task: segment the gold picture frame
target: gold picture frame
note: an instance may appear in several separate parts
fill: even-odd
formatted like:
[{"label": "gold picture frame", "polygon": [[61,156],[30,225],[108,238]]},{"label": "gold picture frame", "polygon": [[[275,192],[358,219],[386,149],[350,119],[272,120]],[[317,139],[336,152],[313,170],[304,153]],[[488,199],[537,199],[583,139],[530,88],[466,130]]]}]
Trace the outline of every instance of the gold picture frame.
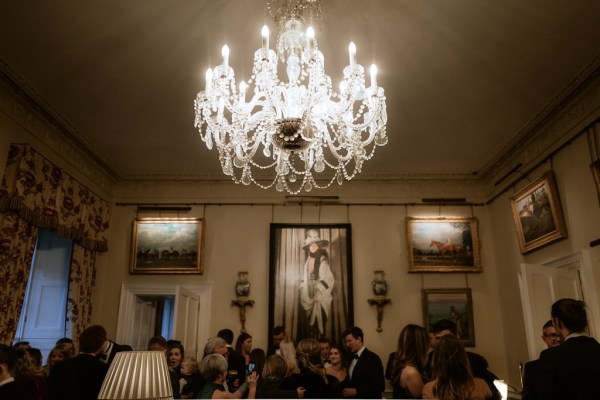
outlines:
[{"label": "gold picture frame", "polygon": [[590,169],[594,180],[595,186],[597,193],[599,206],[600,204],[600,160],[596,160],[590,164]]},{"label": "gold picture frame", "polygon": [[423,311],[424,328],[430,333],[431,326],[438,321],[446,319],[455,323],[457,327],[457,332],[463,345],[467,347],[475,347],[475,335],[473,311],[472,297],[470,288],[437,288],[433,289],[422,289]]},{"label": "gold picture frame", "polygon": [[547,171],[543,176],[511,197],[511,207],[521,253],[525,254],[564,239],[568,237],[566,226],[557,189],[554,175],[552,171]]},{"label": "gold picture frame", "polygon": [[481,272],[478,232],[478,222],[476,218],[462,218],[458,217],[450,218],[420,218],[406,217],[409,266],[409,272]]},{"label": "gold picture frame", "polygon": [[199,218],[138,218],[133,221],[133,231],[130,270],[130,274],[203,274],[202,263],[203,220]]}]

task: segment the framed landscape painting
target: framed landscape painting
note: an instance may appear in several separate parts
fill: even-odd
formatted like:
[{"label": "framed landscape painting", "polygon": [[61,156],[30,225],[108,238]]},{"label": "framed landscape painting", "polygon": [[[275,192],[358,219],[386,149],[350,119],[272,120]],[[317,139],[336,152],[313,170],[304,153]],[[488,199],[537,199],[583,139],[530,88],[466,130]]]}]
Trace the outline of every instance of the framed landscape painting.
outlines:
[{"label": "framed landscape painting", "polygon": [[300,339],[326,337],[335,342],[340,342],[342,332],[353,325],[353,310],[351,232],[350,224],[320,224],[305,225],[271,224],[270,230],[269,313],[268,341],[274,326],[283,326],[289,339],[297,343]]},{"label": "framed landscape painting", "polygon": [[199,218],[139,218],[134,220],[130,269],[130,273],[135,274],[202,274],[201,249],[203,226],[203,220]]},{"label": "framed landscape painting", "polygon": [[457,332],[463,345],[471,347],[475,346],[475,338],[473,312],[473,308],[470,288],[447,288],[442,289],[422,289],[424,326],[429,333],[433,324],[441,320],[449,320],[455,323],[457,328]]},{"label": "framed landscape painting", "polygon": [[409,264],[409,272],[481,272],[477,218],[420,218],[406,217]]},{"label": "framed landscape painting", "polygon": [[567,238],[567,231],[553,172],[548,170],[543,176],[514,195],[511,199],[512,212],[521,253],[525,254],[560,240]]}]

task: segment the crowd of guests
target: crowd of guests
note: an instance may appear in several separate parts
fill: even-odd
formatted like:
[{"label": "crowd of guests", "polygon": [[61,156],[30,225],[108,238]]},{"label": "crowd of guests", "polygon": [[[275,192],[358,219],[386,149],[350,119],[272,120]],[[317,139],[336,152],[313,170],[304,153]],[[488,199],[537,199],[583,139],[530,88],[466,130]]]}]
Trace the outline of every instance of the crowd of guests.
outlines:
[{"label": "crowd of guests", "polygon": [[[422,326],[410,324],[401,329],[396,350],[390,354],[385,371],[378,355],[366,348],[363,331],[358,327],[349,328],[343,334],[339,345],[326,338],[299,340],[296,344],[288,338],[283,327],[274,327],[272,334],[273,344],[265,351],[253,347],[252,335],[241,333],[233,346],[234,335],[230,329],[224,329],[206,342],[201,360],[185,354],[184,346],[177,340],[168,341],[159,336],[149,339],[147,350],[164,352],[175,399],[308,398],[382,398],[386,378],[391,383],[394,398],[407,399],[473,400],[501,399],[493,381],[498,378],[489,370],[485,358],[473,352],[467,352],[461,343],[456,324],[450,319],[436,322],[427,332]],[[27,342],[19,342],[12,346],[0,345],[0,400],[96,400],[108,368],[117,352],[133,350],[109,340],[103,327],[97,325],[87,328],[80,336],[78,354],[71,339],[60,339],[49,353],[46,365],[42,365],[41,351],[30,347]],[[579,399],[600,398],[600,343],[586,335],[587,317],[583,302],[563,298],[552,306],[552,320],[543,326],[543,339],[548,347],[537,360],[526,364],[523,399]]]}]

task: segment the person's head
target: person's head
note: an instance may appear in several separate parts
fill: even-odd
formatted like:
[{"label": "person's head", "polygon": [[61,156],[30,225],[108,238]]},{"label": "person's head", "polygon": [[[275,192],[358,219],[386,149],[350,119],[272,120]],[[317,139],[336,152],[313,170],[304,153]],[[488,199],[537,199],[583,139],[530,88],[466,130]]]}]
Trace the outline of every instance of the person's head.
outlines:
[{"label": "person's head", "polygon": [[41,350],[37,348],[29,348],[25,350],[29,353],[29,354],[35,367],[40,368],[42,367],[43,356]]},{"label": "person's head", "polygon": [[297,344],[296,350],[299,369],[304,369],[305,368],[320,375],[325,376],[325,371],[323,366],[319,344],[316,339],[308,338],[307,339],[303,339]]},{"label": "person's head", "polygon": [[71,357],[71,354],[69,350],[64,348],[62,345],[57,345],[49,352],[47,360],[47,364],[50,369],[56,364],[65,360],[66,359]]},{"label": "person's head", "polygon": [[407,365],[411,365],[422,372],[427,361],[428,345],[428,336],[426,331],[423,327],[413,324],[407,324],[402,330],[399,336],[396,359],[396,364],[399,368]]},{"label": "person's head", "polygon": [[150,351],[161,351],[165,352],[166,351],[168,346],[167,344],[167,340],[162,336],[154,336],[148,341],[147,350]]},{"label": "person's head", "polygon": [[89,327],[82,332],[79,337],[79,344],[80,352],[86,353],[99,354],[103,349],[104,344],[107,339],[106,330],[102,326],[98,325],[93,326]]},{"label": "person's head", "polygon": [[432,342],[431,340],[430,345],[435,349],[441,338],[447,335],[452,335],[457,337],[457,327],[455,322],[447,319],[443,319],[438,321],[431,325],[430,331],[433,335]]},{"label": "person's head", "polygon": [[362,329],[358,327],[351,327],[342,334],[346,348],[353,353],[357,353],[364,345],[364,335]]},{"label": "person's head", "polygon": [[205,345],[204,350],[204,357],[211,354],[219,354],[223,356],[226,360],[228,356],[228,351],[227,344],[224,339],[218,337],[209,339]]},{"label": "person's head", "polygon": [[585,332],[588,326],[587,314],[585,308],[585,302],[569,298],[565,298],[557,301],[552,305],[551,310],[552,322],[558,333],[561,337],[564,340],[568,334],[576,332]]},{"label": "person's head", "polygon": [[16,349],[22,349],[24,350],[30,348],[32,347],[28,341],[20,341],[18,342],[17,342],[12,346]]},{"label": "person's head", "polygon": [[273,328],[272,337],[273,343],[278,349],[281,342],[286,339],[286,335],[285,330],[283,326],[277,326]]},{"label": "person's head", "polygon": [[199,368],[200,372],[204,379],[208,382],[212,382],[221,383],[225,380],[227,372],[228,364],[227,360],[223,356],[219,354],[209,354],[204,357],[199,364]]},{"label": "person's head", "polygon": [[55,345],[58,346],[62,346],[63,348],[69,352],[69,357],[73,357],[75,354],[75,348],[73,340],[70,338],[65,337],[57,340]]},{"label": "person's head", "polygon": [[332,344],[330,349],[329,356],[328,358],[330,363],[333,365],[343,365],[344,359],[344,349],[340,346],[336,344]]},{"label": "person's head", "polygon": [[217,337],[219,337],[225,340],[228,345],[232,345],[233,341],[234,334],[232,330],[227,328],[223,329],[222,329],[218,332]]},{"label": "person's head", "polygon": [[0,381],[4,381],[12,376],[11,373],[14,368],[17,359],[16,350],[12,347],[4,344],[0,344]]},{"label": "person's head", "polygon": [[250,362],[255,364],[255,370],[257,374],[262,375],[262,371],[264,367],[266,356],[266,354],[264,350],[260,348],[254,348],[250,353]]},{"label": "person's head", "polygon": [[169,367],[173,369],[177,369],[179,368],[184,357],[184,347],[180,344],[173,344],[168,347],[166,352],[167,360]]},{"label": "person's head", "polygon": [[442,399],[447,398],[468,398],[473,386],[474,382],[466,352],[459,339],[453,335],[445,335],[440,338],[433,354],[432,369],[432,378],[436,380],[433,390],[434,397]]},{"label": "person's head", "polygon": [[542,340],[544,341],[548,348],[554,347],[561,344],[561,339],[553,325],[552,319],[544,323],[543,329]]},{"label": "person's head", "polygon": [[324,337],[320,337],[318,340],[320,348],[321,356],[322,360],[328,360],[331,347],[331,343],[329,339]]},{"label": "person's head", "polygon": [[284,340],[279,344],[280,354],[285,360],[288,367],[288,375],[299,372],[297,361],[296,347],[293,342],[288,340]]},{"label": "person's head", "polygon": [[252,336],[246,332],[242,332],[238,337],[236,341],[235,350],[237,352],[241,354],[250,354],[250,353],[252,349],[252,342],[253,344]]},{"label": "person's head", "polygon": [[288,372],[288,368],[287,364],[285,360],[282,356],[278,354],[274,354],[267,358],[264,365],[262,376],[265,379],[282,379],[286,377]]},{"label": "person's head", "polygon": [[198,363],[197,361],[194,357],[188,356],[183,359],[181,363],[181,367],[180,371],[181,375],[191,375],[198,370]]}]

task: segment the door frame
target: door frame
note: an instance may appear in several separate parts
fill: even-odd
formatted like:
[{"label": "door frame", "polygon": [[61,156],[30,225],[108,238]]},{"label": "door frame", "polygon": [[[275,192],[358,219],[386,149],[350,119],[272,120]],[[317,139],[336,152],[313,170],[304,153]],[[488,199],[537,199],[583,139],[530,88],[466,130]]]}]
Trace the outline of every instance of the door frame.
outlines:
[{"label": "door frame", "polygon": [[[542,263],[537,265],[550,268],[565,268],[574,269],[579,272],[580,281],[583,299],[587,308],[590,335],[594,336],[600,333],[600,310],[598,306],[598,296],[594,280],[591,255],[589,251],[584,249],[579,252]],[[532,313],[527,290],[526,271],[527,266],[532,264],[525,263],[521,263],[519,275],[519,285],[520,289],[529,358],[531,360],[536,359],[538,356],[535,343],[539,335],[539,327],[534,327],[531,317]]]},{"label": "door frame", "polygon": [[[127,344],[135,329],[134,318],[136,296],[150,296],[154,295],[165,296],[176,296],[178,286],[192,291],[200,296],[199,321],[211,321],[211,308],[212,288],[211,284],[184,285],[168,284],[159,284],[123,283],[121,289],[121,294],[119,308],[119,313],[116,337],[116,341],[119,343]],[[198,330],[198,343],[203,344],[207,342],[210,336],[210,324],[204,323],[199,325]],[[197,352],[203,351],[203,346],[199,346]],[[197,358],[202,355],[196,354],[195,357]]]}]

